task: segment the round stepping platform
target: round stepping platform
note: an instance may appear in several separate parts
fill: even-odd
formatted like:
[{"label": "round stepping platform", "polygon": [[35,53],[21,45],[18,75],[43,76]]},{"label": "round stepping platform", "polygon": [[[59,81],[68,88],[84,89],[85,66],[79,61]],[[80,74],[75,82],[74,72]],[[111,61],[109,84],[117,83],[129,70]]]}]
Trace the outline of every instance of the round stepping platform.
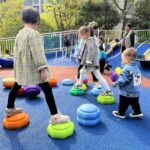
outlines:
[{"label": "round stepping platform", "polygon": [[56,87],[57,86],[57,82],[56,78],[51,78],[48,82],[51,87]]},{"label": "round stepping platform", "polygon": [[74,126],[73,122],[69,121],[70,122],[59,124],[54,124],[56,125],[50,124],[49,125],[47,129],[47,132],[49,136],[53,138],[64,139],[72,135],[74,131]]},{"label": "round stepping platform", "polygon": [[62,82],[63,85],[66,86],[71,86],[75,83],[70,79],[64,79]]},{"label": "round stepping platform", "polygon": [[39,86],[37,85],[27,85],[29,86],[24,86],[25,94],[25,95],[31,97],[29,98],[34,98],[38,95],[40,94],[40,90],[41,90]]},{"label": "round stepping platform", "polygon": [[4,118],[3,122],[3,126],[7,129],[13,130],[22,128],[28,125],[29,121],[29,117],[28,114],[27,114],[23,112],[19,113],[13,115],[9,117]]},{"label": "round stepping platform", "polygon": [[82,125],[85,126],[96,126],[100,121],[100,111],[98,107],[92,104],[85,104],[81,105],[79,108],[78,106],[77,113],[77,122]]},{"label": "round stepping platform", "polygon": [[2,84],[4,88],[6,88],[11,89],[14,85],[14,78],[8,77],[6,79],[5,77],[2,81]]},{"label": "round stepping platform", "polygon": [[103,104],[110,105],[115,103],[115,100],[113,96],[105,96],[99,95],[97,98],[97,102],[101,104]]},{"label": "round stepping platform", "polygon": [[102,93],[104,89],[102,88],[94,88],[91,90],[91,94],[94,96],[97,96],[101,94],[101,91]]},{"label": "round stepping platform", "polygon": [[76,96],[80,96],[85,94],[85,90],[72,87],[69,92],[71,93],[69,94]]}]

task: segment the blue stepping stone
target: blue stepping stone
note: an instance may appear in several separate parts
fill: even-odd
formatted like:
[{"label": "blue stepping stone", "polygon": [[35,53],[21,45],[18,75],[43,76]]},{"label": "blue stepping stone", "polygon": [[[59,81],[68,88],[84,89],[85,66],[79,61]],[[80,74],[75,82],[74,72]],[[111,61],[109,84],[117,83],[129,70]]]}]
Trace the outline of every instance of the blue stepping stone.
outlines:
[{"label": "blue stepping stone", "polygon": [[85,126],[96,126],[100,121],[100,111],[98,107],[92,104],[85,104],[81,105],[79,108],[78,106],[77,113],[77,122],[82,125]]},{"label": "blue stepping stone", "polygon": [[71,86],[75,83],[70,79],[64,79],[62,82],[63,85],[66,86]]},{"label": "blue stepping stone", "polygon": [[102,93],[104,89],[102,88],[94,88],[91,90],[91,94],[94,96],[97,96],[101,94]]}]

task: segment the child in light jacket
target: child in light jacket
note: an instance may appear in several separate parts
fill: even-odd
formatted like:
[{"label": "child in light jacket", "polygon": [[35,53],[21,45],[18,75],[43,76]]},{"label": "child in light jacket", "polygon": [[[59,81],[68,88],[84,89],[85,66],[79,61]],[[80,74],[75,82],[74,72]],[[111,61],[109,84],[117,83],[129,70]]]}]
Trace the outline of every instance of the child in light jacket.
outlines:
[{"label": "child in light jacket", "polygon": [[5,116],[8,117],[21,112],[24,110],[15,106],[15,100],[18,92],[21,87],[21,86],[28,85],[38,84],[44,92],[46,101],[50,112],[51,116],[49,123],[51,124],[55,124],[62,123],[69,121],[69,117],[65,116],[58,112],[55,102],[54,95],[53,97],[52,89],[49,85],[48,83],[49,77],[49,71],[44,51],[44,46],[40,35],[38,31],[36,31],[38,25],[40,21],[40,17],[39,13],[36,9],[32,8],[27,8],[22,10],[22,20],[24,24],[24,28],[20,30],[16,37],[15,41],[14,50],[15,48],[14,55],[14,75],[15,83],[10,92],[8,98],[7,108],[5,110]]}]

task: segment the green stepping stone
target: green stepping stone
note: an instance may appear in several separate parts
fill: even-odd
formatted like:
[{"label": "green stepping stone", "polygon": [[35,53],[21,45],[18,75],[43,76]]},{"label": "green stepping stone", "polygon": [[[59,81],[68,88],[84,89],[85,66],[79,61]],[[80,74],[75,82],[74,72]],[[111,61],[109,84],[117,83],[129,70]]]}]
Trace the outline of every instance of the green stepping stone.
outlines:
[{"label": "green stepping stone", "polygon": [[105,104],[110,105],[115,103],[115,100],[113,96],[105,96],[99,95],[97,98],[97,102],[101,104]]},{"label": "green stepping stone", "polygon": [[85,90],[76,88],[71,88],[70,90],[70,94],[76,96],[84,95],[85,94]]},{"label": "green stepping stone", "polygon": [[72,135],[74,131],[74,126],[73,122],[69,121],[70,122],[59,124],[54,124],[56,125],[50,124],[49,125],[47,129],[47,132],[49,136],[53,138],[64,139]]}]

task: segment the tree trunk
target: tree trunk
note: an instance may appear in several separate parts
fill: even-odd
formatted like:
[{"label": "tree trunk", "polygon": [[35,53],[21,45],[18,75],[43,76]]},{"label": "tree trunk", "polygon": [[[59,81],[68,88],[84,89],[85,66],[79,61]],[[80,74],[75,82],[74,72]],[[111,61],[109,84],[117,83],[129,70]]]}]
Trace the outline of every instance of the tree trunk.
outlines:
[{"label": "tree trunk", "polygon": [[123,33],[126,22],[127,9],[128,1],[129,0],[124,0],[124,6],[122,12],[122,32],[121,37],[123,37]]},{"label": "tree trunk", "polygon": [[126,22],[126,13],[123,13],[122,16],[122,30],[121,39],[123,36],[124,29]]}]

